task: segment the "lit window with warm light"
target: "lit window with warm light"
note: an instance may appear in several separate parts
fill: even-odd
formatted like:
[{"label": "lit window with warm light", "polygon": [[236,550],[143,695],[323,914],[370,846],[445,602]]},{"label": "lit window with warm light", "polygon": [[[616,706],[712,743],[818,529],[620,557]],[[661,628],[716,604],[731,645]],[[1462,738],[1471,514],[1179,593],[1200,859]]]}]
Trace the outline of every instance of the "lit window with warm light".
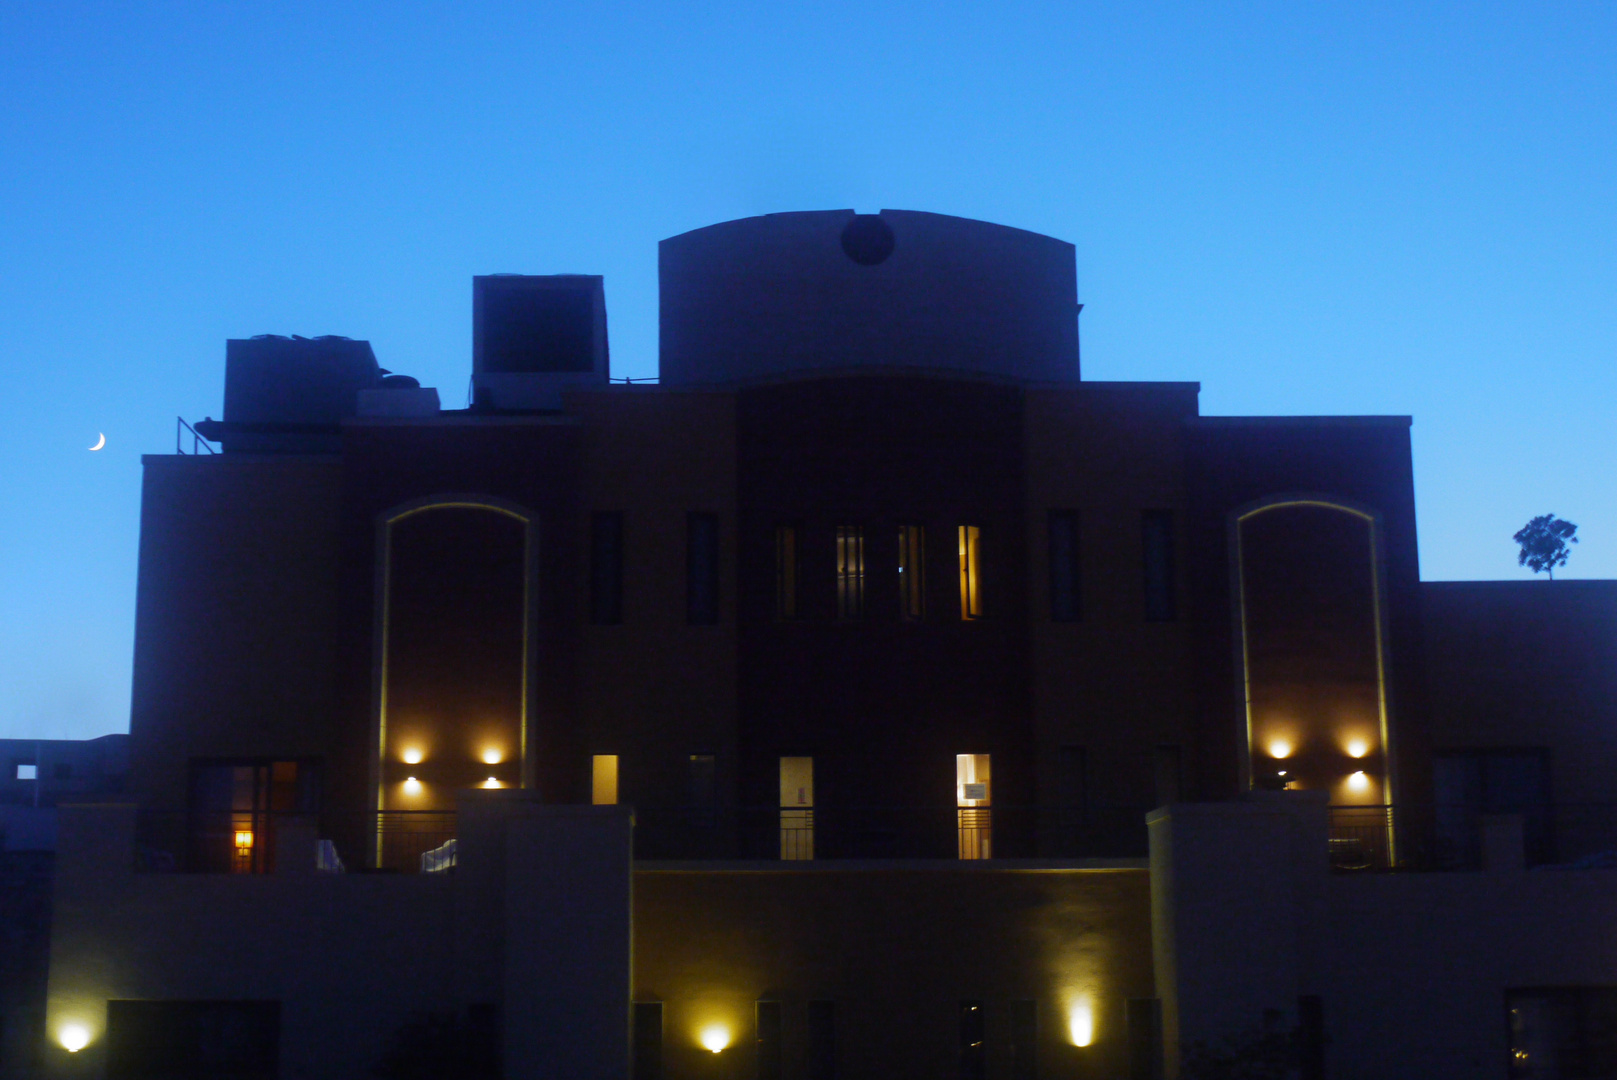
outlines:
[{"label": "lit window with warm light", "polygon": [[594,755],[592,759],[592,805],[615,805],[618,801],[618,755]]},{"label": "lit window with warm light", "polygon": [[979,550],[980,546],[980,530],[978,526],[961,525],[958,530],[961,618],[968,621],[981,618],[983,614]]},{"label": "lit window with warm light", "polygon": [[956,756],[958,851],[958,858],[965,860],[992,859],[992,845],[991,774],[991,754],[960,754]]}]

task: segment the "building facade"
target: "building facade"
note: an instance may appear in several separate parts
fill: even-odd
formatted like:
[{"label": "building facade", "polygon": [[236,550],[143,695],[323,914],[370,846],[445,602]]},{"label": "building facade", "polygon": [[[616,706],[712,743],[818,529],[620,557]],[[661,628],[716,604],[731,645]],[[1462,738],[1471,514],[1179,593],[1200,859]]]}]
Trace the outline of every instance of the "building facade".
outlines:
[{"label": "building facade", "polygon": [[[568,1060],[578,1075],[815,1077],[895,1075],[1173,1075],[1190,1048],[1259,1024],[1281,1029],[1303,1075],[1387,1075],[1388,1058],[1354,1050],[1332,1002],[1364,1012],[1350,969],[1318,941],[1398,898],[1375,893],[1356,916],[1324,916],[1349,874],[1397,868],[1459,875],[1485,895],[1511,866],[1564,864],[1605,850],[1602,786],[1613,774],[1612,593],[1603,582],[1509,589],[1420,583],[1408,417],[1202,417],[1195,384],[1082,381],[1073,247],[1045,236],[936,214],[785,213],[715,225],[662,242],[660,382],[612,382],[602,280],[584,276],[474,278],[472,403],[456,411],[346,338],[230,341],[223,419],[196,425],[222,452],[146,458],[129,782],[138,810],[76,834],[73,881],[104,899],[57,923],[49,1025],[72,1024],[86,1042],[56,1065],[132,1077],[165,1045],[177,1074],[201,1059],[176,1031],[206,1028],[209,1002],[243,1001],[240,1075],[347,1075],[432,1014],[523,1077]],[[1409,1060],[1476,1060],[1451,1075],[1529,1076],[1525,1035],[1498,1018],[1556,971],[1517,973],[1501,960],[1484,991],[1493,1019]],[[259,943],[199,952],[165,938],[163,973],[80,963],[124,948],[173,904]],[[339,1053],[309,1003],[374,997]],[[347,919],[367,925],[370,984],[309,972],[348,965]],[[318,918],[327,944],[293,973],[277,939]],[[1592,926],[1612,884],[1592,866],[1575,887]],[[630,897],[607,923],[585,920],[568,896]],[[617,957],[593,971],[545,920]],[[545,1033],[562,1022],[592,1036],[593,1057]],[[1263,882],[1301,881],[1279,900],[1229,869],[1244,864]],[[487,880],[540,880],[556,858],[554,881],[522,893]],[[1248,925],[1266,902],[1292,936]],[[1567,704],[1552,716],[1532,707],[1551,683]],[[1571,974],[1584,987],[1617,965],[1600,959]],[[1385,950],[1376,979],[1422,956]],[[306,911],[301,920],[257,922],[265,910]],[[1499,814],[1520,830],[1486,846]],[[241,956],[195,969],[186,955]]]}]

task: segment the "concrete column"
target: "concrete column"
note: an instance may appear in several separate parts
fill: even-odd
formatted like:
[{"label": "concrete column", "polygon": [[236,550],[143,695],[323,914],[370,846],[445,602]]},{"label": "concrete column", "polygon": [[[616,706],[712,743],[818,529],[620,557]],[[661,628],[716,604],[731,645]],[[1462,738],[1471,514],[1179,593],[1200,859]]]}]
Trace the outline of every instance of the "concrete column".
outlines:
[{"label": "concrete column", "polygon": [[632,812],[626,806],[524,806],[506,820],[504,916],[504,1028],[505,1076],[510,1080],[620,1080],[628,1074],[631,971]]},{"label": "concrete column", "polygon": [[1177,804],[1149,814],[1153,947],[1157,993],[1162,1002],[1164,1054],[1168,1077],[1176,1077],[1182,1052],[1199,1042],[1214,1043],[1260,1026],[1266,1010],[1279,1010],[1289,1023],[1294,1022],[1298,997],[1305,989],[1308,961],[1302,948],[1328,872],[1328,827],[1323,793],[1276,793],[1281,797],[1215,804]]}]

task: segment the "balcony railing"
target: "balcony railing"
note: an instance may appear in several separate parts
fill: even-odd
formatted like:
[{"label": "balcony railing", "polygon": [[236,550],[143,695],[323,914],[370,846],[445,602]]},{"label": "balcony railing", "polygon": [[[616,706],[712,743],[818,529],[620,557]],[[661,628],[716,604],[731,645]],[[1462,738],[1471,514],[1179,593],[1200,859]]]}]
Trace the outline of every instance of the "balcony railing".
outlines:
[{"label": "balcony railing", "polygon": [[314,815],[252,811],[177,811],[143,810],[137,814],[136,869],[145,872],[175,872],[258,874],[275,872],[284,834],[291,828],[304,830],[305,838],[314,840],[314,852],[305,852],[317,870],[338,871],[428,872],[452,868],[455,862],[455,814],[451,812],[382,812]]},{"label": "balcony railing", "polygon": [[[1472,805],[1415,804],[1392,806],[1334,806],[1330,808],[1330,848],[1332,867],[1340,871],[1387,870],[1478,870],[1483,864],[1483,825],[1489,815]],[[1564,803],[1539,805],[1508,812],[1522,818],[1522,859],[1527,866],[1617,866],[1617,803]]]}]

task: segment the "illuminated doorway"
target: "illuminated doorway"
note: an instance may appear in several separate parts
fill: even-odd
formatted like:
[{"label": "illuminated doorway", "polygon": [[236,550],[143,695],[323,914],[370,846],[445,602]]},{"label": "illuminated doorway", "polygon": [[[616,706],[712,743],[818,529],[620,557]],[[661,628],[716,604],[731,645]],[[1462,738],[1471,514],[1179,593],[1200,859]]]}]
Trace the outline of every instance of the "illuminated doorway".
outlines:
[{"label": "illuminated doorway", "polygon": [[795,756],[779,758],[779,800],[780,859],[785,860],[812,860],[814,856],[814,818],[813,757]]},{"label": "illuminated doorway", "polygon": [[958,754],[956,759],[958,856],[962,860],[992,859],[992,840],[990,754]]}]

